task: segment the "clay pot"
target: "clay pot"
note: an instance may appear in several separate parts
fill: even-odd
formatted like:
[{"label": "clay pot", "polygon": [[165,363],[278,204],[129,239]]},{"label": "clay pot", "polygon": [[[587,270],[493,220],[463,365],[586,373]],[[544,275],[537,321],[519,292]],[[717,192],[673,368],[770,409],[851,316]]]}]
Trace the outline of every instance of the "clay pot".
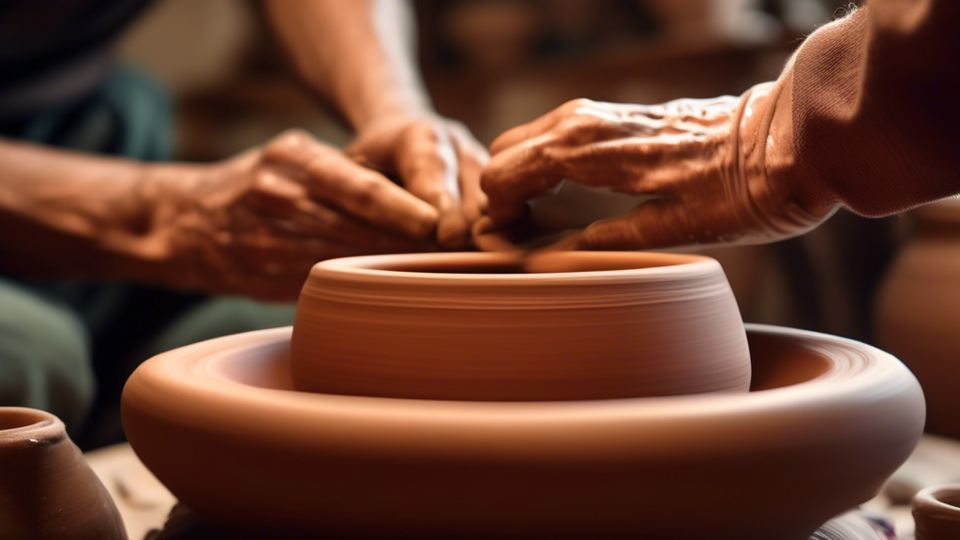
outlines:
[{"label": "clay pot", "polygon": [[709,392],[747,392],[750,380],[749,353],[739,311],[719,263],[701,256],[646,253],[545,253],[527,260],[507,253],[439,253],[358,257],[324,261],[313,268],[298,303],[291,349],[291,368],[299,390],[336,394],[431,399],[493,400],[565,400],[676,395]]},{"label": "clay pot", "polygon": [[289,369],[290,329],[276,329],[221,338],[165,353],[142,364],[127,383],[121,404],[125,431],[140,460],[184,503],[203,517],[233,528],[258,528],[374,538],[402,537],[581,538],[804,540],[825,521],[871,498],[911,452],[922,432],[924,409],[921,389],[907,369],[890,355],[861,343],[819,334],[769,327],[747,327],[754,377],[751,392],[582,401],[512,402],[419,400],[322,394],[295,391]]},{"label": "clay pot", "polygon": [[912,512],[916,526],[915,531],[915,540],[955,540],[960,538],[960,484],[931,487],[920,492],[913,498]]},{"label": "clay pot", "polygon": [[80,451],[67,436],[64,425],[58,418],[47,412],[24,408],[2,407],[0,411],[0,539],[123,540],[127,538],[122,521],[112,500],[97,477],[85,462]]},{"label": "clay pot", "polygon": [[903,360],[920,381],[927,399],[928,415],[927,430],[954,438],[960,438],[960,393],[956,390],[960,375],[960,335],[957,331],[957,322],[960,318],[960,201],[948,200],[919,209],[913,213],[917,220],[916,235],[900,252],[891,267],[878,297],[876,327],[878,345]]}]

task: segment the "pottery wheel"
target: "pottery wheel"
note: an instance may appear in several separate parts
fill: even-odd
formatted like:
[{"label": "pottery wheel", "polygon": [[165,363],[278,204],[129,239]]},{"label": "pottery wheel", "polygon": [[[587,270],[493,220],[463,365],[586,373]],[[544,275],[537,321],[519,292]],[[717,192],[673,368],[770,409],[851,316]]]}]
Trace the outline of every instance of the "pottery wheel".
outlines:
[{"label": "pottery wheel", "polygon": [[[221,532],[201,522],[187,508],[179,507],[173,518],[183,528],[165,527],[165,522],[176,500],[153,476],[136,457],[129,445],[124,444],[88,453],[85,457],[113,497],[126,525],[130,540],[179,540],[225,538]],[[882,516],[886,522],[893,522],[898,536],[884,536],[882,522],[869,521],[863,514],[850,513],[825,524],[810,540],[911,540],[913,536],[913,523],[908,502],[915,492],[929,485],[960,481],[960,442],[929,435],[925,435],[912,456],[887,483],[882,494],[863,506],[873,516]]]},{"label": "pottery wheel", "polygon": [[[150,531],[144,540],[248,540],[257,536],[239,537],[226,534],[215,526],[206,523],[187,508],[178,504],[172,510],[163,530]],[[892,530],[889,524],[880,519],[857,512],[853,512],[832,520],[811,536],[809,540],[896,540],[888,532]],[[323,534],[318,534],[317,538],[322,538]]]}]

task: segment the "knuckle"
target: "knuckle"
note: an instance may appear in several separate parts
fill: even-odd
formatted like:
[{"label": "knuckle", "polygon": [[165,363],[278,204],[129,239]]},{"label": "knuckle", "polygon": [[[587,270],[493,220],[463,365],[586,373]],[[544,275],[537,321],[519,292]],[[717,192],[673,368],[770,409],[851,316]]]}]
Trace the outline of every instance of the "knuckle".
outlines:
[{"label": "knuckle", "polygon": [[275,186],[277,182],[277,179],[275,175],[267,170],[260,169],[255,171],[249,187],[251,192],[264,192],[271,191],[271,188]]},{"label": "knuckle", "polygon": [[383,194],[383,187],[377,183],[366,179],[365,181],[359,182],[355,189],[353,189],[350,195],[355,205],[360,208],[368,208],[374,206],[377,200],[381,198]]},{"label": "knuckle", "polygon": [[298,147],[306,145],[312,138],[312,136],[304,130],[297,128],[285,130],[276,140],[276,144],[280,146],[293,147]]},{"label": "knuckle", "polygon": [[595,106],[596,102],[592,100],[585,98],[578,98],[569,101],[564,104],[561,108],[572,112],[582,108]]}]

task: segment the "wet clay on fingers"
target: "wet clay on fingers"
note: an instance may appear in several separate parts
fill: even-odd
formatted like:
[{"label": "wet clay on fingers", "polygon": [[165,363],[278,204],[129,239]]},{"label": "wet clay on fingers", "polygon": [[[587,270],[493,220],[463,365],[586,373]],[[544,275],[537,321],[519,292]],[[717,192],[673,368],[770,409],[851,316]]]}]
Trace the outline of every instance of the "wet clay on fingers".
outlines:
[{"label": "wet clay on fingers", "polygon": [[332,394],[430,399],[530,401],[649,397],[714,392],[746,392],[750,383],[750,358],[743,326],[735,300],[718,262],[705,257],[678,254],[550,252],[527,259],[510,253],[465,253],[374,256],[327,260],[314,267],[299,299],[291,347],[291,369],[297,389]]},{"label": "wet clay on fingers", "polygon": [[747,326],[753,369],[752,391],[664,397],[574,401],[464,401],[381,398],[296,391],[289,368],[290,328],[225,337],[168,352],[141,364],[124,389],[122,408],[125,432],[141,461],[184,503],[201,516],[227,528],[260,528],[367,538],[628,538],[652,540],[804,540],[823,523],[872,497],[911,452],[921,434],[924,415],[923,396],[915,379],[895,358],[871,346],[831,336],[771,327]]},{"label": "wet clay on fingers", "polygon": [[23,540],[127,540],[126,532],[116,507],[103,485],[84,460],[80,451],[67,436],[64,425],[58,418],[47,412],[26,408],[0,407],[0,539]]}]

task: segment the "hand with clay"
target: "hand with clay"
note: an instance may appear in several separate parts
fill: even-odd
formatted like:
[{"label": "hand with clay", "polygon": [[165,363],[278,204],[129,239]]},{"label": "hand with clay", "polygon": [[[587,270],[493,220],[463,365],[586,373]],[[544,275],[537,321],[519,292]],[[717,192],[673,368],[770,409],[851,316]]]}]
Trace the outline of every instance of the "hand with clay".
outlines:
[{"label": "hand with clay", "polygon": [[526,200],[545,194],[562,180],[654,197],[628,214],[597,222],[560,244],[575,249],[649,249],[685,244],[770,242],[811,230],[840,206],[867,217],[885,216],[960,192],[956,143],[960,138],[960,108],[950,89],[960,88],[958,48],[951,44],[952,24],[960,14],[960,4],[946,0],[928,0],[917,2],[872,2],[809,36],[776,82],[758,85],[740,96],[703,100],[679,100],[656,106],[628,105],[575,100],[532,122],[502,134],[491,146],[492,160],[482,175],[482,186],[489,198],[488,214],[474,228],[478,235],[495,231],[522,217]]},{"label": "hand with clay", "polygon": [[0,269],[16,276],[120,279],[206,292],[240,294],[267,300],[295,300],[312,265],[326,258],[377,253],[418,251],[433,246],[438,219],[437,209],[377,173],[356,163],[336,149],[319,142],[304,132],[293,131],[226,161],[213,164],[153,164],[54,150],[38,145],[0,140],[0,160],[6,164],[0,188],[0,245],[5,246]]},{"label": "hand with clay", "polygon": [[480,171],[490,158],[486,149],[478,143],[463,125],[441,117],[434,112],[415,65],[410,4],[404,0],[300,0],[296,2],[261,2],[262,9],[301,77],[317,96],[332,105],[357,133],[346,152],[355,160],[395,179],[411,193],[432,205],[440,215],[435,239],[445,249],[464,249],[470,242],[470,227],[479,217],[485,205],[485,197],[479,187]]},{"label": "hand with clay", "polygon": [[479,186],[480,172],[490,158],[486,150],[462,124],[429,113],[421,114],[402,114],[378,119],[360,130],[356,139],[346,150],[347,154],[359,163],[397,178],[408,191],[437,209],[439,216],[436,238],[440,246],[451,249],[462,249],[468,244],[471,224],[478,220],[486,203],[486,198]]},{"label": "hand with clay", "polygon": [[748,162],[755,121],[747,116],[763,101],[770,99],[771,85],[761,85],[741,98],[725,97],[708,100],[680,100],[655,106],[601,103],[583,99],[572,101],[528,124],[503,133],[491,146],[492,160],[481,179],[489,200],[489,216],[477,226],[482,233],[521,218],[528,199],[545,194],[564,179],[589,186],[654,197],[629,214],[597,222],[578,234],[571,245],[579,249],[648,249],[680,244],[771,241],[802,233],[828,217],[832,207],[821,203],[802,185],[775,170],[743,166]]},{"label": "hand with clay", "polygon": [[170,285],[211,292],[243,294],[264,299],[295,299],[312,264],[328,258],[365,254],[418,251],[432,245],[438,217],[436,209],[378,173],[357,164],[336,149],[318,141],[305,132],[291,131],[260,147],[218,164],[208,166],[182,165],[157,166],[147,177],[141,191],[152,201],[150,239],[163,245],[162,254],[176,274]]}]

